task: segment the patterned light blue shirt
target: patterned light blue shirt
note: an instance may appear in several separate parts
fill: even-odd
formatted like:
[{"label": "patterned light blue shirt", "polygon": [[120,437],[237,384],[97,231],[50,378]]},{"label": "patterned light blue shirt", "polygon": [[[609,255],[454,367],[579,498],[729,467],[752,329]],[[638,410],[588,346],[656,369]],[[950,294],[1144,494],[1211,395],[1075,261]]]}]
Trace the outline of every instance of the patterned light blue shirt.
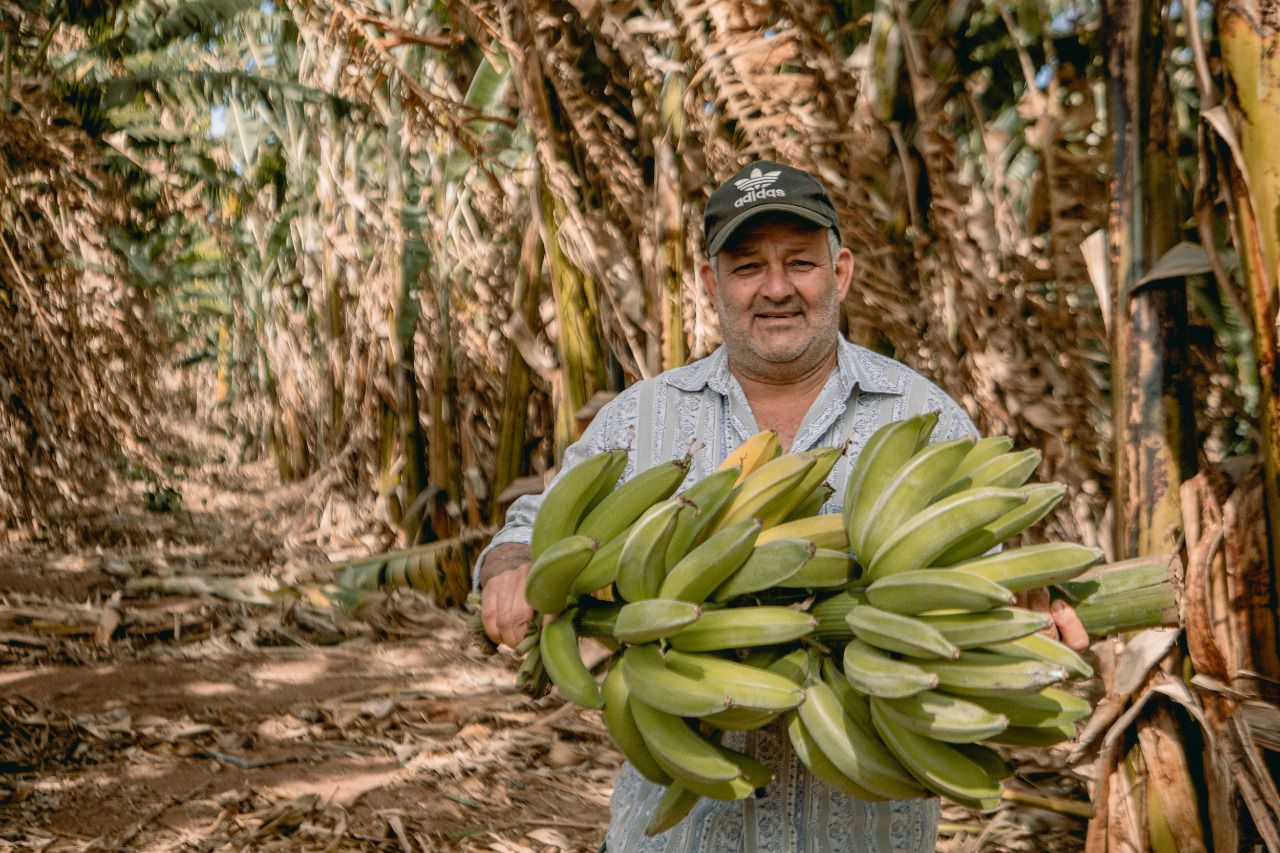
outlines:
[{"label": "patterned light blue shirt", "polygon": [[[703,799],[680,825],[651,839],[643,831],[663,791],[625,764],[616,781],[606,841],[609,853],[700,853],[786,851],[931,851],[935,848],[939,808],[936,798],[870,804],[831,789],[810,775],[792,751],[786,732],[778,723],[757,732],[729,732],[724,744],[756,756],[775,771],[775,780],[753,798],[732,803]],[[704,359],[631,386],[601,409],[580,440],[566,450],[562,471],[601,451],[626,447],[630,454],[623,480],[661,461],[677,458],[694,449],[687,486],[711,473],[730,451],[759,431],[742,387],[729,369],[727,353],[723,346]],[[839,512],[850,464],[875,430],[886,423],[930,411],[940,412],[933,441],[978,435],[965,411],[939,388],[903,364],[841,339],[837,348],[837,367],[805,416],[789,451],[797,452],[819,447],[848,447],[829,478],[836,491],[822,512]],[[507,542],[528,543],[541,496],[525,496],[515,502],[489,548]]]}]

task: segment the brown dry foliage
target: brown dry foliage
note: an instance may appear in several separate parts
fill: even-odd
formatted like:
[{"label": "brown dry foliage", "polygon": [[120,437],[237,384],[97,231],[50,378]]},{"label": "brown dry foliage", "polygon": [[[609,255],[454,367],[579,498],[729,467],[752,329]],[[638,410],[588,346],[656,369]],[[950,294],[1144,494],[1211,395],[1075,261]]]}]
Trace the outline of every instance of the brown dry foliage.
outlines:
[{"label": "brown dry foliage", "polygon": [[120,180],[105,170],[101,142],[82,131],[79,117],[66,105],[48,70],[36,64],[35,49],[48,22],[10,3],[5,3],[0,26],[16,49],[8,109],[0,110],[0,189],[0,397],[0,531],[9,523],[47,517],[66,501],[73,501],[113,466],[123,461],[118,451],[127,447],[135,458],[147,458],[139,440],[145,433],[152,359],[147,341],[155,341],[157,330],[148,320],[148,307],[124,275],[125,261],[111,242],[111,233],[132,215]]}]

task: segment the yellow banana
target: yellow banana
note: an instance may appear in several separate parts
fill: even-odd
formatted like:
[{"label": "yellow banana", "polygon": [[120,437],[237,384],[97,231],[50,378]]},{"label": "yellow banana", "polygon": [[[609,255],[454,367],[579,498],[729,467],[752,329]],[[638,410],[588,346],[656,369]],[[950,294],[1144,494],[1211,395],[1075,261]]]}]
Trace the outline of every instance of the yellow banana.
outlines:
[{"label": "yellow banana", "polygon": [[735,485],[763,465],[777,457],[782,451],[777,433],[771,429],[753,435],[728,454],[718,467],[718,471],[736,467],[741,470],[735,480]]},{"label": "yellow banana", "polygon": [[775,526],[781,523],[803,503],[810,499],[814,493],[823,494],[821,490],[827,477],[843,453],[842,448],[821,448],[794,454],[798,457],[812,460],[813,464],[795,485],[767,507],[759,516],[766,527]]},{"label": "yellow banana", "polygon": [[811,542],[817,547],[838,550],[847,550],[849,545],[847,532],[842,516],[837,513],[829,513],[794,520],[763,530],[757,540],[757,547],[782,539],[802,539]]},{"label": "yellow banana", "polygon": [[718,531],[752,518],[768,516],[775,505],[786,500],[791,492],[815,464],[814,458],[799,454],[785,454],[765,464],[744,478],[720,517],[714,523],[714,530]]}]

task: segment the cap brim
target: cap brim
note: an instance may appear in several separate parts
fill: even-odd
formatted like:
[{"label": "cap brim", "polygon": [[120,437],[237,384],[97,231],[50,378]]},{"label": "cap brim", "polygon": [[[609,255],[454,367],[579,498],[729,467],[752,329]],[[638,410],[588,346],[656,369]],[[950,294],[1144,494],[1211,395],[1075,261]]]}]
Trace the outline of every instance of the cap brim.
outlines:
[{"label": "cap brim", "polygon": [[833,219],[809,208],[783,203],[771,202],[756,205],[732,218],[725,224],[707,248],[708,257],[715,256],[736,230],[749,219],[766,212],[783,212],[793,214],[825,227],[834,227]]}]

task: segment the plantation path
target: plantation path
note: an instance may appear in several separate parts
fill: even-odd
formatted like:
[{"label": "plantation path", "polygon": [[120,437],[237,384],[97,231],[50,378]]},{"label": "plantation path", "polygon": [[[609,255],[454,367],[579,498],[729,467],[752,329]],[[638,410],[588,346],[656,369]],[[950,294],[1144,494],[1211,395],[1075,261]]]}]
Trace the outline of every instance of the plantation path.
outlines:
[{"label": "plantation path", "polygon": [[[472,637],[467,614],[441,610],[412,592],[375,597],[358,616],[286,595],[265,604],[138,590],[162,577],[211,583],[258,573],[288,577],[290,567],[377,550],[377,544],[345,535],[331,508],[325,529],[308,529],[322,513],[305,503],[315,484],[280,488],[268,463],[233,464],[233,449],[212,433],[177,436],[166,458],[182,506],[166,512],[147,510],[146,483],[124,483],[82,509],[69,537],[54,542],[25,539],[0,544],[0,849],[91,850],[596,850],[601,838],[617,759],[597,719],[549,698],[536,701],[513,691],[514,660],[486,654]],[[175,494],[153,489],[152,507],[175,504]]]}]

